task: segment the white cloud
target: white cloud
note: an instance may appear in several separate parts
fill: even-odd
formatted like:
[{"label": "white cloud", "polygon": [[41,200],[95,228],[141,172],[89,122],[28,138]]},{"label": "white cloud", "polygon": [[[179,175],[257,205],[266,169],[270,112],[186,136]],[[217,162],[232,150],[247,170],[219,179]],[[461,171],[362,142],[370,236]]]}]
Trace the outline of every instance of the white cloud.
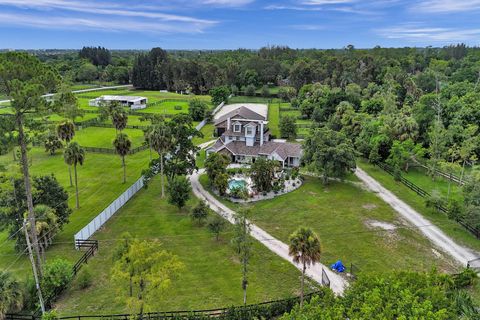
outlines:
[{"label": "white cloud", "polygon": [[357,1],[355,0],[308,0],[306,1],[301,1],[301,4],[308,5],[330,5],[347,4],[352,3]]},{"label": "white cloud", "polygon": [[307,24],[300,24],[298,25],[291,25],[291,28],[298,30],[311,31],[315,31],[322,30],[326,29],[326,27],[321,25]]},{"label": "white cloud", "polygon": [[423,0],[413,7],[412,10],[417,10],[425,12],[438,13],[466,12],[471,11],[475,11],[480,10],[480,0]]},{"label": "white cloud", "polygon": [[221,6],[236,7],[243,6],[251,3],[255,1],[253,0],[202,0],[201,2],[202,4],[211,5]]},{"label": "white cloud", "polygon": [[404,24],[393,27],[375,30],[379,35],[390,39],[401,39],[413,42],[440,42],[457,43],[461,41],[480,40],[480,28],[469,29],[434,27],[429,27],[416,24]]}]

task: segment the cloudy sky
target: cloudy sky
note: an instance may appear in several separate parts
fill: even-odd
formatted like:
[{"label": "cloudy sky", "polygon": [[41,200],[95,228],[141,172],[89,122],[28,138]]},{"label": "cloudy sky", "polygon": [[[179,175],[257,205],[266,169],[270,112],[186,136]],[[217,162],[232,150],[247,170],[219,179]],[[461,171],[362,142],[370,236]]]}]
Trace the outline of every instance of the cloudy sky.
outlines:
[{"label": "cloudy sky", "polygon": [[128,48],[146,49],[157,46],[169,49],[210,49],[257,48],[267,45],[287,45],[294,48],[341,48],[349,44],[361,48],[377,46],[441,46],[452,43],[464,42],[470,45],[480,45],[480,0],[251,0],[49,0],[0,0],[0,48],[79,48],[85,45],[102,46],[121,49]]}]

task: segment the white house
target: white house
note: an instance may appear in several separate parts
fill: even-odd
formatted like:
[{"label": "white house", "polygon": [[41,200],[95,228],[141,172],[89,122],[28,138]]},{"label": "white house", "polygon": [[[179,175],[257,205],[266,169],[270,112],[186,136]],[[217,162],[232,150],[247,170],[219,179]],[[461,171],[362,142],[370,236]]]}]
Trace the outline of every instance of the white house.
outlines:
[{"label": "white house", "polygon": [[214,122],[216,135],[219,137],[215,144],[206,149],[207,156],[213,152],[219,152],[227,155],[231,158],[233,162],[244,163],[254,162],[256,158],[263,157],[277,161],[284,167],[299,167],[302,154],[301,144],[295,143],[270,141],[270,133],[268,129],[268,106],[261,104],[233,104],[224,106],[221,111],[215,117]]},{"label": "white house", "polygon": [[94,106],[98,107],[102,105],[102,103],[117,102],[126,107],[130,107],[131,110],[146,109],[148,100],[146,97],[134,96],[122,96],[108,95],[104,95],[97,98],[93,99],[89,101],[89,106]]}]

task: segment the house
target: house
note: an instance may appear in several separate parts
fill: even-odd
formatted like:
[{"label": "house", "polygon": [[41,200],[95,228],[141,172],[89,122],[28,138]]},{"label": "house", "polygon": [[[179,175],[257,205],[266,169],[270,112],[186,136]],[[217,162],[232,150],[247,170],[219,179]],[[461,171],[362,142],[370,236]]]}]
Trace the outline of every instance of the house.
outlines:
[{"label": "house", "polygon": [[286,142],[272,141],[268,127],[268,106],[261,104],[233,104],[226,105],[214,116],[215,133],[218,138],[214,145],[206,149],[207,157],[210,153],[217,152],[225,154],[231,157],[232,162],[241,163],[249,163],[254,162],[257,158],[262,157],[278,161],[284,167],[299,167],[302,154],[302,149],[300,144]]},{"label": "house", "polygon": [[94,106],[98,107],[102,105],[102,103],[111,102],[117,102],[126,107],[130,107],[131,110],[146,109],[148,100],[146,97],[134,96],[123,96],[107,95],[103,95],[103,96],[93,99],[89,101],[89,106]]}]

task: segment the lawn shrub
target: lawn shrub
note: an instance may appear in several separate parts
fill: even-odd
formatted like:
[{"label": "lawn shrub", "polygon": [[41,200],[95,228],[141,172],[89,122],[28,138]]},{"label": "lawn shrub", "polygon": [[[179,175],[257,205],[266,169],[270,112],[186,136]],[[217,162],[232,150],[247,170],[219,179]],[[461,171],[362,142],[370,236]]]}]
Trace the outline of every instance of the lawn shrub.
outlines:
[{"label": "lawn shrub", "polygon": [[174,108],[176,110],[182,110],[182,106],[180,105],[175,105]]},{"label": "lawn shrub", "polygon": [[89,268],[85,267],[80,271],[80,272],[77,279],[77,284],[80,290],[81,289],[82,290],[87,288],[91,286],[93,281],[93,276]]},{"label": "lawn shrub", "polygon": [[465,288],[471,286],[478,277],[477,273],[472,269],[468,268],[467,268],[462,271],[462,272],[458,274],[453,277],[454,283],[456,288]]},{"label": "lawn shrub", "polygon": [[46,263],[44,267],[43,273],[43,277],[41,281],[41,286],[44,297],[45,303],[50,306],[61,293],[61,292],[67,288],[71,281],[73,277],[72,268],[72,264],[66,260],[59,258]]}]

